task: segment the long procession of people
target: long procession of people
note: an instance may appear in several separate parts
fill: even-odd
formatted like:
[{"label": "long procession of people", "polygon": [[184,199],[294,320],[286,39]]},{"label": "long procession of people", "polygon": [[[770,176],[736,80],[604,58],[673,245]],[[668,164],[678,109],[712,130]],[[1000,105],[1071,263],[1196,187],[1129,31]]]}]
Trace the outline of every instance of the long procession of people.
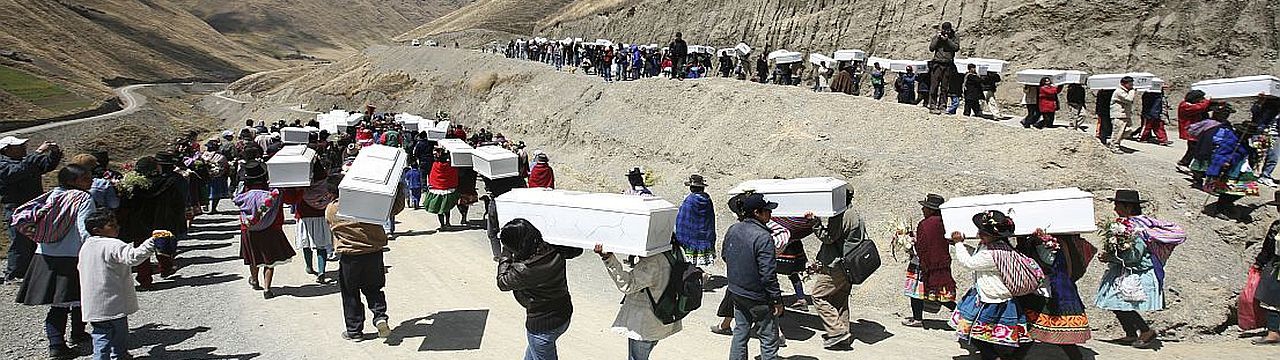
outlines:
[{"label": "long procession of people", "polygon": [[[582,255],[585,249],[551,244],[528,219],[499,223],[495,199],[520,187],[556,188],[550,153],[526,151],[526,144],[489,131],[450,124],[442,138],[461,140],[474,147],[499,146],[517,156],[519,176],[490,179],[452,161],[449,150],[425,132],[407,131],[392,113],[375,113],[371,106],[356,124],[336,132],[312,131],[304,146],[314,151],[308,187],[272,187],[267,161],[285,148],[280,132],[287,127],[320,127],[320,123],[246,121],[244,128],[225,130],[202,142],[194,131],[116,171],[103,151],[77,155],[59,169],[63,155],[56,143],[44,143],[29,155],[25,138],[0,138],[0,193],[12,242],[4,279],[19,283],[18,303],[49,308],[44,325],[52,358],[77,356],[72,344],[91,343],[96,358],[127,358],[128,316],[138,310],[134,281],[143,292],[175,274],[180,245],[197,215],[217,213],[222,199],[231,199],[240,220],[240,255],[250,275],[247,285],[273,299],[273,271],[300,254],[317,283],[338,283],[345,323],[342,339],[365,341],[366,306],[379,336],[390,334],[383,250],[398,232],[395,215],[419,209],[436,216],[441,230],[470,229],[468,209],[480,201],[500,291],[509,291],[526,311],[527,359],[557,359],[556,340],[569,328],[574,310],[565,263]],[[1135,190],[1117,189],[1110,198],[1116,216],[1101,220],[1097,246],[1075,233],[1014,234],[1016,214],[985,210],[969,219],[978,232],[976,248],[958,231],[948,234],[940,213],[944,197],[928,193],[919,203],[923,220],[891,235],[907,244],[908,264],[902,289],[912,314],[901,322],[905,327],[924,327],[923,313],[951,309],[947,321],[964,347],[984,359],[1020,359],[1034,342],[1060,347],[1072,359],[1084,358],[1079,347],[1094,337],[1077,282],[1094,259],[1106,266],[1091,306],[1114,313],[1125,336],[1107,341],[1143,349],[1158,349],[1159,337],[1142,315],[1165,308],[1166,267],[1175,247],[1188,239],[1181,226],[1143,213],[1146,200]],[[667,306],[672,297],[698,298],[708,274],[701,270],[722,260],[728,284],[715,314],[724,320],[710,331],[732,336],[729,360],[748,359],[750,338],[759,338],[761,359],[775,359],[786,338],[776,320],[787,311],[815,311],[823,323],[822,347],[836,351],[852,346],[850,294],[874,269],[861,268],[848,258],[851,251],[864,251],[871,235],[857,205],[833,216],[773,216],[779,204],[749,190],[727,200],[737,221],[722,233],[717,232],[714,202],[705,176],[690,174],[672,233],[672,250],[653,256],[615,255],[599,245],[592,249],[624,298],[612,328],[628,339],[628,359],[646,359],[660,341],[680,333],[689,308]],[[1191,91],[1179,108],[1180,136],[1193,146],[1178,164],[1195,177],[1196,185],[1219,198],[1207,212],[1229,219],[1239,198],[1259,193],[1253,167],[1268,173],[1276,161],[1266,154],[1275,149],[1267,135],[1280,115],[1274,98],[1259,97],[1247,122],[1231,125],[1232,105]],[[386,221],[377,225],[339,216],[339,186],[362,149],[376,145],[402,149],[409,158]],[[1280,345],[1280,250],[1275,246],[1280,221],[1273,223],[1253,267],[1249,322],[1268,331],[1254,345]],[[649,65],[656,49],[630,49],[625,62],[639,65],[619,78],[659,76],[665,68],[677,79],[711,68],[703,57],[687,57],[687,48],[678,32],[668,49],[676,55]],[[654,174],[637,166],[618,180],[625,195],[653,197]],[[972,67],[962,80],[964,108],[981,115],[981,102],[991,100],[986,79],[970,78]],[[1036,89],[1038,119],[1026,125],[1052,124],[1058,87],[1048,82]],[[509,56],[573,64],[579,51],[560,48],[536,51],[512,48]],[[1113,101],[1115,147],[1126,136],[1133,92]],[[931,83],[923,94],[899,90],[899,98],[921,95],[932,109],[945,111],[947,96],[928,97],[946,89],[946,82],[914,79],[912,83]],[[952,273],[953,264],[973,272],[972,285],[963,294]],[[57,188],[44,192],[40,177],[57,169]],[[883,68],[870,71],[877,96],[883,95]],[[955,51],[945,40],[934,52],[940,63]],[[284,230],[286,212],[297,219],[292,243]],[[820,243],[811,263],[803,240],[812,237]],[[339,264],[337,279],[325,277],[327,261]],[[586,57],[615,61],[607,47]],[[792,295],[783,296],[780,274],[792,281]],[[1124,78],[1118,92],[1132,92],[1132,79]],[[836,77],[829,86],[844,89],[849,80]],[[1068,87],[1069,107],[1080,113]]]}]

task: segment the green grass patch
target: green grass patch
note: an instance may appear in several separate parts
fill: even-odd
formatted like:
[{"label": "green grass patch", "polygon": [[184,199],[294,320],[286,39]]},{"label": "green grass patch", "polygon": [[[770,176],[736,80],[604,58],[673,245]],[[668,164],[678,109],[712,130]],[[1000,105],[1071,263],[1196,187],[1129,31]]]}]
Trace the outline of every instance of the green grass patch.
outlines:
[{"label": "green grass patch", "polygon": [[93,101],[73,93],[57,85],[39,78],[29,73],[10,67],[0,65],[0,89],[8,93],[55,113],[62,114],[87,109],[95,105]]}]

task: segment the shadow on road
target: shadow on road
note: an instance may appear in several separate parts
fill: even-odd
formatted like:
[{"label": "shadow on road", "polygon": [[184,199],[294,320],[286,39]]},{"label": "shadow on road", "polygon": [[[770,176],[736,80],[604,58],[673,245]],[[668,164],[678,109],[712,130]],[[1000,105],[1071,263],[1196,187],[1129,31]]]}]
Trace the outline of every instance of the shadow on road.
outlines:
[{"label": "shadow on road", "polygon": [[424,338],[417,351],[442,351],[475,350],[480,348],[489,312],[486,308],[477,310],[455,310],[445,311],[424,317],[407,320],[395,327],[384,343],[393,346],[398,346],[410,338]]},{"label": "shadow on road", "polygon": [[205,286],[241,280],[243,276],[235,274],[213,273],[209,274],[205,274],[193,277],[184,277],[169,281],[156,282],[151,290],[156,291],[172,289],[180,287],[190,287]]},{"label": "shadow on road", "polygon": [[179,256],[175,261],[182,267],[194,265],[201,265],[214,264],[231,261],[235,261],[241,258],[237,256],[215,257],[209,256],[203,256],[183,257]]},{"label": "shadow on road", "polygon": [[228,247],[232,245],[232,243],[229,242],[225,243],[209,243],[193,245],[182,245],[180,254],[192,251],[201,251],[214,250],[223,248]]},{"label": "shadow on road", "polygon": [[299,297],[305,298],[310,297],[317,297],[339,293],[340,290],[336,283],[326,284],[327,285],[317,284],[311,284],[294,287],[277,287],[272,291],[277,295]]},{"label": "shadow on road", "polygon": [[188,329],[171,328],[165,324],[150,323],[133,329],[131,336],[133,340],[132,348],[136,349],[146,347],[150,347],[148,354],[140,358],[159,359],[232,359],[245,360],[260,357],[261,353],[239,354],[216,354],[217,348],[211,347],[203,347],[191,349],[169,349],[178,346],[199,334],[207,332],[212,328],[201,326]]}]

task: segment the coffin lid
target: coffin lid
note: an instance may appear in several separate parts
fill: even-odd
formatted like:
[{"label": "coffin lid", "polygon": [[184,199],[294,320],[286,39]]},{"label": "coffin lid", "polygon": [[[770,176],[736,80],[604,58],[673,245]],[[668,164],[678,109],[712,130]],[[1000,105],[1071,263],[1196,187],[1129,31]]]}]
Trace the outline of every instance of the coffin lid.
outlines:
[{"label": "coffin lid", "polygon": [[812,53],[809,57],[809,62],[815,65],[821,65],[825,63],[828,64],[834,64],[835,60],[822,54],[816,53]]},{"label": "coffin lid", "polygon": [[268,164],[287,163],[298,163],[305,162],[309,163],[315,156],[315,151],[306,145],[286,145],[267,161]]},{"label": "coffin lid", "polygon": [[452,122],[448,121],[438,121],[433,128],[435,130],[443,132],[448,130]]},{"label": "coffin lid", "polygon": [[1044,190],[1030,191],[1011,194],[991,194],[963,197],[958,197],[950,199],[944,203],[941,207],[943,209],[986,206],[998,204],[1004,204],[1065,199],[1092,198],[1093,194],[1074,187],[1067,188]]},{"label": "coffin lid", "polygon": [[734,47],[740,54],[745,55],[749,54],[753,51],[751,47],[744,43],[740,43]]},{"label": "coffin lid", "polygon": [[314,127],[285,127],[281,129],[281,133],[288,132],[300,132],[313,133],[317,133],[321,130]]},{"label": "coffin lid", "polygon": [[873,64],[879,63],[883,69],[889,69],[890,65],[894,60],[887,58],[873,57],[867,58],[866,64],[869,68],[873,68]]},{"label": "coffin lid", "polygon": [[1064,70],[1042,69],[1026,69],[1017,72],[1016,74],[1023,74],[1041,76],[1055,76],[1068,73]]},{"label": "coffin lid", "polygon": [[400,179],[392,177],[400,170],[398,164],[405,162],[406,153],[398,148],[381,145],[370,145],[361,150],[354,161],[340,184],[340,188],[389,195],[393,195],[397,189]]},{"label": "coffin lid", "polygon": [[1007,65],[1008,61],[996,59],[978,58],[966,58],[968,59],[957,60],[955,61],[959,62],[963,61],[968,63],[981,64],[987,65],[989,71],[998,72],[1002,72]]},{"label": "coffin lid", "polygon": [[1255,76],[1249,76],[1232,78],[1216,79],[1200,81],[1192,84],[1192,87],[1207,85],[1225,84],[1229,83],[1259,81],[1269,81],[1280,82],[1280,78],[1268,75],[1257,75]]},{"label": "coffin lid", "polygon": [[475,156],[487,161],[491,161],[509,158],[517,158],[517,154],[499,146],[490,146],[483,146],[475,149],[472,153]]},{"label": "coffin lid", "polygon": [[751,190],[760,193],[768,194],[791,193],[814,192],[829,192],[849,184],[845,181],[830,177],[815,177],[813,178],[781,179],[761,179],[744,181],[728,191],[729,195],[738,194]]},{"label": "coffin lid", "polygon": [[630,195],[607,193],[592,193],[557,189],[539,188],[523,188],[511,190],[496,199],[500,202],[533,204],[549,206],[595,210],[599,211],[640,215],[649,215],[657,211],[672,210],[676,209],[675,205],[661,198],[648,196]]},{"label": "coffin lid", "polygon": [[459,139],[454,139],[443,139],[439,141],[440,146],[444,148],[450,152],[457,152],[464,153],[469,152],[474,149],[474,148],[467,144],[466,142]]}]

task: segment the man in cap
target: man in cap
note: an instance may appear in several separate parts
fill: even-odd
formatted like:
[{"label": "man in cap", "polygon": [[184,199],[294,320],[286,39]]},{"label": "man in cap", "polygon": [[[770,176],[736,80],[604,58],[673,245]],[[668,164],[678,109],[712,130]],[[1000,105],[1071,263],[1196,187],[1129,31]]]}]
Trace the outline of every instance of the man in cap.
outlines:
[{"label": "man in cap", "polygon": [[780,343],[778,326],[775,319],[783,314],[782,296],[776,274],[776,253],[770,229],[766,226],[778,204],[765,200],[762,194],[752,193],[742,200],[739,221],[726,231],[722,253],[727,266],[728,290],[726,295],[733,298],[734,327],[729,360],[746,360],[748,356],[747,346],[752,328],[757,328],[761,343],[761,360],[775,360]]},{"label": "man in cap", "polygon": [[1112,152],[1118,154],[1122,154],[1121,145],[1122,140],[1131,135],[1130,133],[1133,129],[1133,124],[1131,119],[1133,114],[1133,105],[1137,97],[1137,91],[1134,87],[1134,78],[1125,75],[1120,81],[1120,87],[1115,90],[1110,99],[1111,133],[1109,146]]},{"label": "man in cap", "polygon": [[26,143],[29,139],[22,139],[11,136],[0,138],[0,168],[0,205],[3,209],[4,221],[10,243],[3,281],[10,281],[23,277],[35,250],[35,243],[17,231],[10,222],[16,208],[42,194],[43,190],[41,179],[43,174],[55,170],[62,159],[62,151],[56,143],[47,141],[40,145],[35,154],[28,154]]},{"label": "man in cap", "polygon": [[[847,240],[854,239],[859,240],[863,238],[862,218],[852,210],[847,210],[828,219],[823,231],[818,231],[817,236],[822,244],[815,258],[812,293],[814,306],[824,325],[823,346],[829,350],[847,348],[852,340],[850,329],[850,313],[849,300],[852,290],[852,285],[842,264]],[[851,204],[853,193],[850,191],[845,193],[846,203]]]}]

